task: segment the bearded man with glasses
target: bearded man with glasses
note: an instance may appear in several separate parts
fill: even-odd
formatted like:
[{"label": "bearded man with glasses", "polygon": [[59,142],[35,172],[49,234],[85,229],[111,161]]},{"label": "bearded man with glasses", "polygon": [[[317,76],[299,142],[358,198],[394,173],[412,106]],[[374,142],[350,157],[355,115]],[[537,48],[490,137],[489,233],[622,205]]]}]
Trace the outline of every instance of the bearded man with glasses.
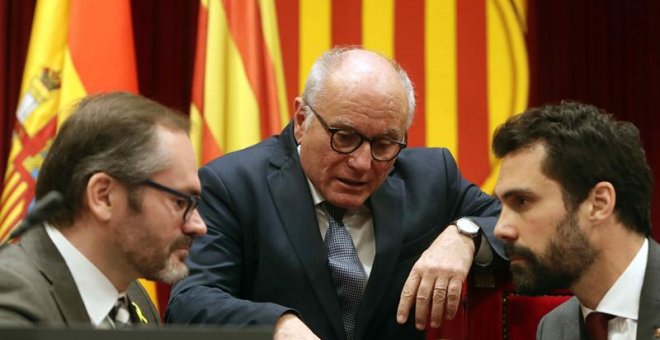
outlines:
[{"label": "bearded man with glasses", "polygon": [[110,93],[88,97],[76,104],[71,115],[61,127],[42,166],[36,186],[36,198],[40,199],[52,192],[61,193],[64,203],[41,225],[29,229],[17,244],[8,245],[0,250],[0,326],[22,326],[34,324],[67,325],[90,325],[97,328],[122,328],[140,325],[157,325],[161,319],[144,289],[135,279],[144,278],[173,283],[187,275],[188,271],[185,260],[194,237],[206,234],[206,227],[196,208],[201,190],[193,148],[188,136],[189,124],[186,117],[146,98],[127,93]]},{"label": "bearded man with glasses", "polygon": [[200,169],[200,179],[204,188],[199,210],[210,232],[191,248],[191,275],[174,287],[166,318],[168,322],[234,325],[272,324],[275,339],[423,339],[425,326],[439,327],[444,318],[453,318],[458,308],[462,286],[478,249],[486,253],[477,256],[479,262],[490,263],[493,249],[502,254],[502,246],[491,236],[500,208],[497,201],[463,178],[448,150],[439,148],[406,148],[407,130],[412,122],[415,105],[413,86],[405,72],[396,62],[366,50],[337,48],[326,53],[314,64],[301,97],[296,98],[293,120],[279,135],[247,149],[218,158]]}]

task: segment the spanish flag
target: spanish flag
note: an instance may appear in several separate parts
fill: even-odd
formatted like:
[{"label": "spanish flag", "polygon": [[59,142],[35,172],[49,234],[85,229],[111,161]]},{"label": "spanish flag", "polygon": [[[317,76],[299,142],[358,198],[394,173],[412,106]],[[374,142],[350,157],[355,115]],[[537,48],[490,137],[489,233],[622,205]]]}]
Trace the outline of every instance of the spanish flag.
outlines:
[{"label": "spanish flag", "polygon": [[[129,0],[39,0],[36,7],[17,111],[17,120],[12,139],[12,147],[10,153],[0,201],[0,239],[6,239],[12,228],[23,218],[33,202],[35,183],[42,163],[59,126],[67,117],[68,108],[76,100],[89,94],[119,90],[137,93],[138,88],[130,4]],[[147,289],[154,293],[153,283],[147,283]]]},{"label": "spanish flag", "polygon": [[29,47],[23,77],[18,108],[16,113],[17,121],[14,131],[0,206],[0,236],[5,239],[8,232],[23,218],[33,201],[35,183],[42,163],[58,127],[66,118],[67,107],[77,99],[92,93],[115,90],[137,92],[137,82],[129,1],[102,0],[98,1],[72,0],[39,0],[36,6]]}]

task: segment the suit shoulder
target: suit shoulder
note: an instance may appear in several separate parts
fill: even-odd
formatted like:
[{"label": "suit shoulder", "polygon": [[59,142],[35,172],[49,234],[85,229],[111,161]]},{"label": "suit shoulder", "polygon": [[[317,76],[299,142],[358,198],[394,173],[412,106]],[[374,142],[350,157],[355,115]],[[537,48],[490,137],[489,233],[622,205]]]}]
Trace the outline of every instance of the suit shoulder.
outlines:
[{"label": "suit shoulder", "polygon": [[556,307],[543,317],[545,318],[561,320],[564,319],[576,319],[580,316],[579,307],[579,303],[576,297],[572,297],[566,301]]},{"label": "suit shoulder", "polygon": [[48,311],[58,310],[50,296],[50,289],[51,283],[43,276],[39,270],[30,260],[28,255],[21,247],[14,245],[9,245],[0,250],[0,304],[0,324],[9,324],[13,325],[26,324],[48,319]]},{"label": "suit shoulder", "polygon": [[[7,245],[0,249],[0,273],[5,274],[0,276],[4,278],[8,275],[15,278],[40,276],[39,271],[31,260],[29,255],[22,247],[12,244],[11,245]],[[3,283],[8,280],[1,280]]]},{"label": "suit shoulder", "polygon": [[433,148],[422,147],[416,148],[404,149],[397,158],[394,167],[395,172],[399,172],[403,176],[413,176],[418,178],[421,176],[433,176],[439,174],[443,174],[443,176],[453,176],[459,173],[456,163],[450,151],[445,148]]},{"label": "suit shoulder", "polygon": [[579,334],[579,324],[580,320],[579,303],[576,297],[573,297],[556,307],[544,316],[541,320],[538,327],[538,334],[542,336],[539,338],[557,338],[556,336],[562,334],[561,338],[571,338],[570,335],[575,333]]},{"label": "suit shoulder", "polygon": [[205,165],[208,168],[225,171],[238,168],[249,169],[253,169],[268,163],[270,159],[277,158],[282,158],[286,156],[286,151],[281,142],[278,136],[274,136],[252,146],[243,149],[228,153],[217,158]]},{"label": "suit shoulder", "polygon": [[415,147],[413,148],[407,148],[401,151],[397,159],[403,158],[404,160],[411,159],[426,158],[430,157],[438,159],[444,159],[447,157],[453,157],[449,149],[442,147]]}]

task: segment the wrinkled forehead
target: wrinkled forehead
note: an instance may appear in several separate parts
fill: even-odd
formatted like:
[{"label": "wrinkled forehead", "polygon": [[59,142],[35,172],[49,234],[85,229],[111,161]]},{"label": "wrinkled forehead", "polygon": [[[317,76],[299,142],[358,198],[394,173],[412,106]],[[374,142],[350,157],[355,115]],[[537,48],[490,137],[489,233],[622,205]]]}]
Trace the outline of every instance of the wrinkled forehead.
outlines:
[{"label": "wrinkled forehead", "polygon": [[366,72],[362,74],[357,74],[349,72],[335,73],[325,81],[320,100],[324,102],[338,105],[343,103],[348,105],[353,104],[360,105],[364,103],[380,106],[389,110],[400,112],[404,117],[408,115],[408,103],[406,91],[396,77],[390,77],[385,74],[378,74],[374,72]]}]

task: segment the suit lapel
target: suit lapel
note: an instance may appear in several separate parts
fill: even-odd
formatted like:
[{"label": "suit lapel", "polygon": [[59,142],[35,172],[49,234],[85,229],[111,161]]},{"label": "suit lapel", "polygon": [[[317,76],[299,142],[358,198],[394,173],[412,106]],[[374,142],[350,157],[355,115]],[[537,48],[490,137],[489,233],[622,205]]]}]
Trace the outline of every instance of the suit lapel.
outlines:
[{"label": "suit lapel", "polygon": [[90,324],[90,320],[83,302],[71,273],[63,258],[48,236],[43,227],[38,227],[28,233],[22,238],[21,243],[46,279],[51,283],[51,295],[58,306],[64,322],[68,324]]},{"label": "suit lapel", "polygon": [[160,317],[149,297],[145,289],[137,281],[133,281],[128,287],[127,294],[129,301],[129,311],[131,315],[131,320],[134,324],[152,326],[157,326],[160,322]]},{"label": "suit lapel", "polygon": [[[344,332],[340,306],[336,294],[334,286],[328,267],[322,239],[320,234],[313,204],[307,181],[303,173],[295,146],[288,144],[288,157],[273,157],[271,164],[276,168],[269,175],[267,180],[270,192],[281,220],[293,247],[314,291],[334,329],[338,338],[344,338]],[[283,143],[294,143],[286,138],[291,138],[292,127],[290,125],[281,136]]]},{"label": "suit lapel", "polygon": [[660,245],[649,238],[649,251],[647,264],[644,281],[640,297],[640,303],[638,320],[637,339],[653,339],[656,334],[656,330],[660,327],[660,289],[657,288],[660,284]]},{"label": "suit lapel", "polygon": [[402,245],[403,229],[404,203],[406,199],[403,183],[400,179],[389,177],[372,196],[369,202],[372,214],[376,246],[376,256],[361,305],[355,332],[355,339],[364,338],[369,322],[379,310],[380,302],[391,280]]}]

